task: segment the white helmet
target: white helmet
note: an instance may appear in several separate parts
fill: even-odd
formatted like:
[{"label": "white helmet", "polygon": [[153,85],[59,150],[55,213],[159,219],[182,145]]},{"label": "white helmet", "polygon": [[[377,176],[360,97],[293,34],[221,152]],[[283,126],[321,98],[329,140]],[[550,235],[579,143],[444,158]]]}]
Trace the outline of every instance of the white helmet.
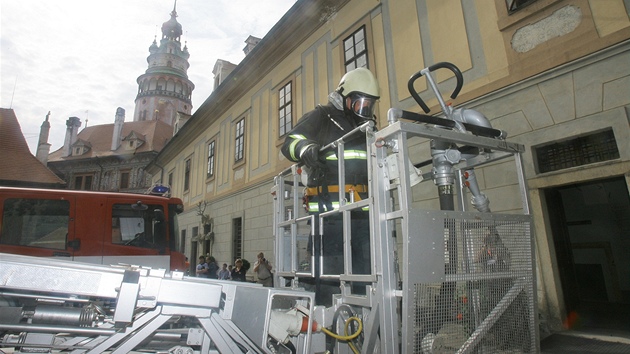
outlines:
[{"label": "white helmet", "polygon": [[373,119],[375,105],[376,101],[380,98],[379,87],[378,83],[371,71],[366,68],[361,67],[348,72],[343,76],[336,90],[344,99],[349,97],[351,100],[349,110],[359,117],[365,119]]}]

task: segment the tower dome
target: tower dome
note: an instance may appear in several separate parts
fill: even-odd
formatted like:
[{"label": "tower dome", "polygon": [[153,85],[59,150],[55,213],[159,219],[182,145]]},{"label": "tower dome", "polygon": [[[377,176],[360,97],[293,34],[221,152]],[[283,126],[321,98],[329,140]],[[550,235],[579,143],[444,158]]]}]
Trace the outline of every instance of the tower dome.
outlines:
[{"label": "tower dome", "polygon": [[153,54],[154,53],[158,51],[159,49],[158,45],[156,40],[154,38],[154,40],[150,47],[149,48],[149,52]]},{"label": "tower dome", "polygon": [[176,20],[177,14],[175,5],[171,14],[171,18],[167,21],[162,24],[162,29],[163,38],[174,40],[179,40],[183,32],[182,27]]}]

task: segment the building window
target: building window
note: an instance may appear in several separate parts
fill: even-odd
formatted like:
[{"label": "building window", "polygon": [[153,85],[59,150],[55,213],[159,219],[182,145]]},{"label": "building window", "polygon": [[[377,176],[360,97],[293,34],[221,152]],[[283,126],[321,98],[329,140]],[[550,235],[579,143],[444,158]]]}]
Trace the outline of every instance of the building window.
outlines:
[{"label": "building window", "polygon": [[365,26],[363,26],[344,40],[343,39],[344,53],[344,63],[346,71],[347,72],[360,67],[368,67],[368,58]]},{"label": "building window", "polygon": [[279,118],[279,136],[281,137],[288,133],[292,128],[292,87],[291,82],[289,82],[278,91],[279,102],[278,104]]},{"label": "building window", "polygon": [[168,187],[172,189],[173,187],[173,172],[171,172],[173,171],[169,172],[168,177]]},{"label": "building window", "polygon": [[215,156],[215,141],[211,141],[208,145],[207,170],[207,178],[210,178],[214,176]]},{"label": "building window", "polygon": [[185,161],[184,180],[184,191],[188,191],[190,186],[190,180],[191,164],[191,160],[190,158]]},{"label": "building window", "polygon": [[92,190],[92,184],[93,176],[91,175],[77,175],[76,177],[75,175],[74,188],[76,190]]},{"label": "building window", "polygon": [[242,258],[243,254],[242,244],[242,218],[233,218],[233,259]]},{"label": "building window", "polygon": [[538,173],[543,173],[600,162],[616,159],[620,157],[615,137],[612,128],[604,131],[583,136],[560,142],[534,148],[536,158]]},{"label": "building window", "polygon": [[121,172],[120,175],[120,182],[119,187],[121,190],[124,189],[128,189],[129,187],[129,182],[130,172],[128,171],[124,172]]},{"label": "building window", "polygon": [[238,121],[236,125],[235,136],[235,162],[242,161],[244,154],[244,126],[245,120],[243,118]]},{"label": "building window", "polygon": [[538,0],[506,0],[506,4],[508,9],[508,13],[511,14],[537,1]]}]

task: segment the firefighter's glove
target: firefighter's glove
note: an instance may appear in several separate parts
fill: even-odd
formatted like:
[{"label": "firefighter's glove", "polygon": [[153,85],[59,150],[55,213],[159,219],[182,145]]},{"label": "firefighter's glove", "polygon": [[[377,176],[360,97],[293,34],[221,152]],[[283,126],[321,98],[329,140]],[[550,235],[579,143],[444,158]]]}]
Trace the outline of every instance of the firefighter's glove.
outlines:
[{"label": "firefighter's glove", "polygon": [[304,165],[308,167],[311,171],[315,172],[315,171],[319,172],[325,170],[326,168],[324,161],[320,160],[319,151],[321,147],[317,144],[311,144],[302,152],[300,158]]}]

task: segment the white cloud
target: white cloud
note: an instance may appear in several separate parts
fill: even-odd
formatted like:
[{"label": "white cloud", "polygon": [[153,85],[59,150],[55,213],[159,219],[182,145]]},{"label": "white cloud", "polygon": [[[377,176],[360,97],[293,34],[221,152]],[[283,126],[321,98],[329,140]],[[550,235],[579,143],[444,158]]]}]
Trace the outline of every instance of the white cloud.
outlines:
[{"label": "white cloud", "polygon": [[[51,114],[50,144],[52,152],[62,146],[65,134],[65,121],[72,116],[80,117],[84,128],[86,118],[89,126],[112,123],[118,106],[126,109],[126,121],[132,121],[137,87],[136,79],[147,70],[148,49],[155,37],[161,38],[161,25],[169,19],[175,0],[111,0],[102,2],[79,0],[0,0],[0,75],[1,79],[0,106],[14,109],[30,148],[34,154],[41,125],[49,110]],[[296,1],[292,0],[179,0],[177,4],[177,19],[183,28],[182,42],[186,42],[191,56],[188,74],[195,85],[193,96],[193,111],[202,104],[211,93],[213,79],[212,70],[216,60],[221,59],[238,64],[244,56],[245,39],[250,35],[262,38]]]}]

